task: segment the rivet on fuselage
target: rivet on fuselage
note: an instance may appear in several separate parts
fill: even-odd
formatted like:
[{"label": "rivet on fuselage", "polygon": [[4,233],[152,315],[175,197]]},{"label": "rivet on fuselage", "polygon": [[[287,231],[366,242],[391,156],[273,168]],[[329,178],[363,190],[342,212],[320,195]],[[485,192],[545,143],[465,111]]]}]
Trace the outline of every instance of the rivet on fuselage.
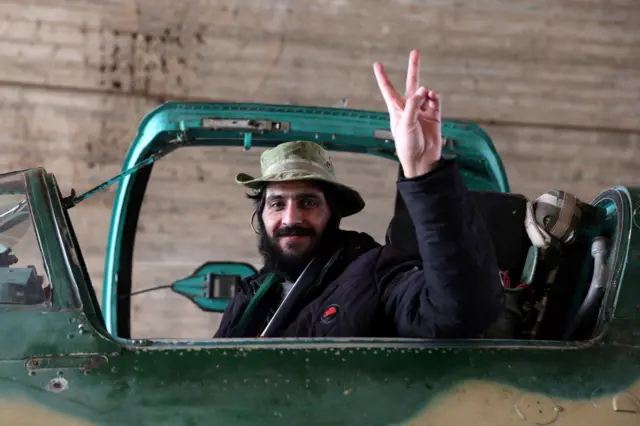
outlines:
[{"label": "rivet on fuselage", "polygon": [[62,378],[54,378],[49,381],[47,385],[46,389],[51,392],[58,393],[65,391],[68,387],[68,382],[66,379]]}]

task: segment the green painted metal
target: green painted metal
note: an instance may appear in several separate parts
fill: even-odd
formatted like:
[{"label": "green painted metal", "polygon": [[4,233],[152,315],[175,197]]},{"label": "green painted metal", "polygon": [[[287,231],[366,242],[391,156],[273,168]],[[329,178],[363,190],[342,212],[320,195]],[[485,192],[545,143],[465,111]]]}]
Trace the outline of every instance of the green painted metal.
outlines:
[{"label": "green painted metal", "polygon": [[[177,425],[330,424],[368,425],[401,424],[449,425],[454,424],[494,425],[532,424],[637,425],[640,413],[633,413],[633,398],[640,398],[640,268],[640,188],[613,187],[604,191],[592,202],[608,211],[602,232],[613,238],[615,251],[607,259],[612,272],[601,321],[593,338],[587,341],[369,339],[365,338],[319,339],[130,340],[115,336],[115,296],[122,243],[123,216],[134,188],[136,174],[125,177],[117,195],[107,257],[105,279],[110,289],[103,299],[105,316],[101,312],[56,181],[41,168],[18,172],[29,207],[31,226],[24,237],[33,236],[53,294],[49,301],[36,305],[0,305],[0,419],[11,424]],[[335,136],[343,145],[352,140],[354,145],[335,147],[391,157],[387,141],[372,141],[370,130],[384,125],[385,115],[363,112],[353,113],[354,126],[347,110],[318,114],[326,123],[319,128],[309,125],[317,119],[309,118],[307,134],[292,124],[295,108],[244,106],[209,104],[172,104],[147,116],[125,162],[125,169],[179,135],[183,144],[192,136],[209,137],[224,133],[196,128],[201,118],[225,110],[231,118],[241,110],[257,118],[264,117],[292,120],[291,138],[319,133],[318,141]],[[467,178],[472,182],[508,191],[507,179],[493,167],[474,168],[475,160],[467,162]],[[249,142],[254,146],[277,143],[281,136],[254,133]],[[247,138],[239,133],[206,143],[245,144]],[[498,156],[476,164],[499,164]],[[299,109],[305,117],[322,110]],[[466,134],[477,133],[472,125]]]}]

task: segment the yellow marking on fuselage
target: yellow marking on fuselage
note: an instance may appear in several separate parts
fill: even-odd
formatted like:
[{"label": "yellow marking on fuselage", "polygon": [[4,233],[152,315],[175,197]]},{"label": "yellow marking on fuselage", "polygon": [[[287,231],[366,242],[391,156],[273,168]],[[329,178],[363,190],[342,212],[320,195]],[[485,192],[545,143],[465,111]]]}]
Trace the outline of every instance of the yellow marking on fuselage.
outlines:
[{"label": "yellow marking on fuselage", "polygon": [[[410,420],[401,424],[408,426],[508,426],[548,424],[555,426],[640,426],[640,405],[637,413],[614,411],[614,397],[626,392],[627,398],[640,403],[640,379],[630,387],[618,393],[584,400],[571,400],[551,398],[546,395],[520,391],[516,388],[488,382],[472,381],[461,384],[452,391],[440,396]],[[598,390],[593,388],[594,393]]]},{"label": "yellow marking on fuselage", "polygon": [[64,414],[36,403],[28,401],[8,399],[0,400],[0,426],[98,426],[83,419],[79,419],[67,414]]}]

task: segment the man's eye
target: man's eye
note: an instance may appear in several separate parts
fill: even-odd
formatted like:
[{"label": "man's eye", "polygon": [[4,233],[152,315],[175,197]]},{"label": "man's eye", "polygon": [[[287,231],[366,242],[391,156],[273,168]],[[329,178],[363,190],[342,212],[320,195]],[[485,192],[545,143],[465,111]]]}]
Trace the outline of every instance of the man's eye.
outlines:
[{"label": "man's eye", "polygon": [[278,209],[282,208],[284,203],[277,201],[279,202],[274,202],[270,204],[270,208],[273,209]]},{"label": "man's eye", "polygon": [[304,207],[311,208],[315,207],[319,204],[318,203],[316,200],[312,199],[304,199],[302,203]]}]

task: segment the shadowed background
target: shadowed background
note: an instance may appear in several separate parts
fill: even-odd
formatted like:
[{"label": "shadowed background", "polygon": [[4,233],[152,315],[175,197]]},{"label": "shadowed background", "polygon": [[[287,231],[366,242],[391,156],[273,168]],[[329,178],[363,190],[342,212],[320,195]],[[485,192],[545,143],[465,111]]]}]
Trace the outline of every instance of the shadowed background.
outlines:
[{"label": "shadowed background", "polygon": [[[640,184],[638,152],[640,143],[640,4],[632,0],[550,0],[531,2],[520,0],[488,0],[472,4],[439,0],[426,1],[318,0],[230,1],[198,0],[179,2],[160,0],[35,0],[26,4],[0,0],[0,165],[4,171],[42,165],[55,174],[65,194],[73,187],[80,192],[118,173],[127,148],[142,117],[155,106],[169,99],[266,102],[329,106],[348,96],[348,107],[385,110],[372,71],[372,62],[382,60],[396,87],[403,89],[408,53],[414,47],[422,50],[421,82],[442,93],[445,117],[475,121],[487,129],[504,161],[513,190],[534,197],[554,187],[568,190],[588,201],[608,186]],[[166,284],[185,275],[206,260],[244,260],[258,265],[253,231],[249,228],[250,205],[232,179],[236,171],[258,173],[258,151],[235,148],[182,150],[161,161],[154,170],[143,208],[135,255],[135,290]],[[162,290],[134,297],[133,335],[140,337],[207,337],[214,333],[218,316],[202,313],[180,296]],[[337,176],[360,190],[368,203],[363,213],[344,224],[382,238],[391,214],[396,167],[382,159],[336,155]],[[103,259],[113,193],[113,187],[73,209],[71,214],[96,290],[101,293]]]}]

